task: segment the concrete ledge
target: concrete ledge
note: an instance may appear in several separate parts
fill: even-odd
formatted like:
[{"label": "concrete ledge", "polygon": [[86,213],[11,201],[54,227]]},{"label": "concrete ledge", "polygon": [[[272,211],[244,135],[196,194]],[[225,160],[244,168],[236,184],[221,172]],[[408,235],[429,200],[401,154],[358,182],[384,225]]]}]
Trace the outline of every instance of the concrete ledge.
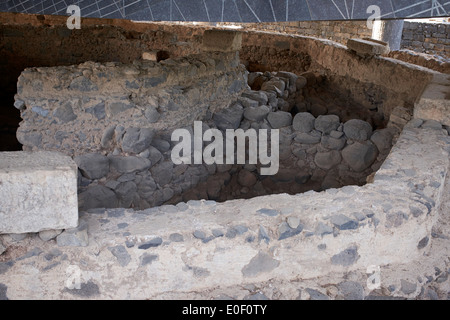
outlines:
[{"label": "concrete ledge", "polygon": [[[342,274],[364,274],[369,266],[388,268],[400,265],[412,266],[431,251],[432,229],[439,215],[439,210],[450,165],[450,137],[441,129],[420,128],[421,122],[413,121],[403,132],[388,158],[375,176],[374,182],[361,187],[351,186],[319,193],[313,192],[292,196],[284,194],[218,203],[211,201],[193,201],[138,211],[119,209],[96,209],[82,214],[82,229],[87,231],[90,240],[87,247],[57,247],[55,242],[34,242],[37,247],[28,253],[0,266],[0,280],[7,288],[7,297],[11,299],[37,298],[54,299],[90,298],[115,299],[155,299],[163,297],[189,297],[196,292],[220,292],[221,288],[239,288],[269,281],[290,282],[294,281],[335,283],[342,281]],[[401,278],[401,285],[389,283],[383,273],[383,287],[398,288],[391,293],[415,297],[420,293],[420,287]],[[358,287],[362,298],[370,291],[364,283],[342,283],[337,287],[343,290],[349,285]],[[312,298],[318,293],[312,289],[305,289]],[[30,280],[35,284],[30,291]]]},{"label": "concrete ledge", "polygon": [[432,80],[426,88],[419,101],[415,104],[414,115],[415,118],[438,121],[447,126],[450,126],[450,75],[438,73],[435,73]]},{"label": "concrete ledge", "polygon": [[0,233],[25,233],[53,229],[62,229],[76,227],[78,223],[77,182],[77,167],[70,157],[54,152],[1,152],[0,157]]}]

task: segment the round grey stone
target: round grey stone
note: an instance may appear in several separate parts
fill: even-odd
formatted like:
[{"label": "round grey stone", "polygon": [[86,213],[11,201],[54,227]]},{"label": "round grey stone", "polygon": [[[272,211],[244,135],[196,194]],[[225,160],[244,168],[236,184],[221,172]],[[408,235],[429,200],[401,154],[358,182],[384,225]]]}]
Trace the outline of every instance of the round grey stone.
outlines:
[{"label": "round grey stone", "polygon": [[277,129],[289,126],[292,124],[292,116],[289,112],[279,111],[277,112],[271,112],[269,113],[267,118],[272,128]]},{"label": "round grey stone", "polygon": [[363,142],[356,142],[348,146],[342,150],[342,156],[345,161],[350,167],[353,170],[357,172],[361,172],[371,166],[376,159],[378,155],[378,151],[374,144],[369,141]]},{"label": "round grey stone", "polygon": [[317,153],[314,160],[317,166],[323,169],[328,170],[337,165],[341,162],[342,158],[340,152],[335,150],[327,152]]},{"label": "round grey stone", "polygon": [[314,129],[315,117],[311,114],[306,112],[303,112],[296,114],[293,120],[293,129],[300,132],[307,133]]},{"label": "round grey stone", "polygon": [[264,120],[266,118],[270,111],[269,107],[265,106],[261,106],[259,107],[253,107],[245,108],[244,113],[244,118],[250,121],[254,121],[256,122]]},{"label": "round grey stone", "polygon": [[350,139],[358,141],[365,141],[369,139],[371,137],[372,133],[372,127],[368,122],[358,119],[351,119],[344,124],[344,126],[343,130],[346,136]]},{"label": "round grey stone", "polygon": [[315,123],[315,129],[325,134],[329,134],[332,132],[331,131],[335,130],[339,127],[340,123],[339,117],[335,115],[321,115],[316,118]]}]

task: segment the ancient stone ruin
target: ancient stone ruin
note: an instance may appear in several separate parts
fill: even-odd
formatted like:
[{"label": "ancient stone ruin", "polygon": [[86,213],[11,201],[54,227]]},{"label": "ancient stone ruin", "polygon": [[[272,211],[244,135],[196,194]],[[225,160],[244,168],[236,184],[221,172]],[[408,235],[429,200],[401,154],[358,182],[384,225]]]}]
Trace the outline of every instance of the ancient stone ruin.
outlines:
[{"label": "ancient stone ruin", "polygon": [[[364,39],[364,54],[357,54],[358,48],[310,37],[183,26],[183,31],[196,35],[181,54],[170,53],[170,47],[141,55],[131,62],[91,61],[69,65],[26,68],[19,76],[13,105],[20,111],[21,122],[16,135],[24,151],[0,154],[0,234],[0,298],[169,298],[250,298],[256,295],[276,299],[312,298],[337,298],[418,297],[429,282],[442,283],[448,267],[446,212],[450,209],[449,160],[450,153],[448,75],[382,56],[383,50]],[[194,151],[185,163],[174,163],[173,154],[180,142],[171,135],[179,128],[192,135],[203,151],[209,145],[204,132],[226,135],[230,132],[267,131],[267,140],[278,133],[279,144],[270,146],[266,156],[278,154],[276,175],[260,174],[267,164],[252,162],[251,135],[239,141],[246,151],[240,163],[238,150],[232,149],[232,163],[196,163]],[[369,282],[368,277],[381,271],[382,283]],[[73,283],[67,283],[67,273],[77,276]],[[39,202],[39,193],[49,195]],[[158,34],[167,39],[167,31]],[[430,281],[423,280],[432,273]]]}]

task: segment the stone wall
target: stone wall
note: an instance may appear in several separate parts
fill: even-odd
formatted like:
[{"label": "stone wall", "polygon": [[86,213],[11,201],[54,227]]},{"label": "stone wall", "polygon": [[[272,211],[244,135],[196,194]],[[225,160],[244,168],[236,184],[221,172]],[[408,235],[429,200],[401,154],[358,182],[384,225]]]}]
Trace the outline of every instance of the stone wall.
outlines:
[{"label": "stone wall", "polygon": [[[297,21],[293,22],[260,23],[257,24],[251,23],[237,24],[248,30],[261,30],[279,32],[309,36],[331,40],[346,45],[348,39],[353,38],[360,38],[371,37],[372,33],[371,29],[367,28],[367,24],[366,21]],[[219,23],[216,25],[232,25],[237,23]]]},{"label": "stone wall", "polygon": [[411,22],[405,21],[404,26],[401,46],[405,49],[410,49],[419,52],[441,55],[446,57],[450,57],[450,23],[443,24]]},{"label": "stone wall", "polygon": [[[306,72],[301,76],[288,72],[246,73],[236,53],[211,53],[153,62],[138,60],[131,64],[110,63],[104,64],[89,62],[77,66],[26,69],[19,79],[15,105],[20,109],[23,120],[18,131],[18,138],[26,150],[54,150],[73,156],[79,168],[79,200],[81,209],[127,207],[143,209],[163,204],[198,199],[207,199],[221,201],[283,192],[294,194],[312,190],[320,190],[352,184],[361,185],[366,184],[366,177],[378,169],[391,148],[395,131],[383,128],[385,124],[375,113],[354,107],[327,90],[324,76]],[[202,132],[211,128],[219,128],[225,134],[226,129],[280,129],[279,151],[280,160],[278,173],[270,177],[260,174],[260,163],[175,165],[171,158],[174,142],[170,140],[173,129],[185,128],[194,133],[194,121],[203,121]]]}]

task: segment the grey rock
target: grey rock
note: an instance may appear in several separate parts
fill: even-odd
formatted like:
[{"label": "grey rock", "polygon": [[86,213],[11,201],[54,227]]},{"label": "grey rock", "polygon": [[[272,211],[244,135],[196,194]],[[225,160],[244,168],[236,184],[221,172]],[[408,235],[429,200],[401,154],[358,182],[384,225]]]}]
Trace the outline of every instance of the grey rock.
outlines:
[{"label": "grey rock", "polygon": [[90,80],[83,76],[79,76],[71,81],[69,88],[71,90],[77,90],[82,92],[97,91],[98,89],[97,85],[95,84]]},{"label": "grey rock", "polygon": [[18,261],[23,260],[36,256],[40,255],[43,252],[41,248],[36,247],[31,250],[30,250],[25,254],[16,259]]},{"label": "grey rock", "polygon": [[310,298],[310,300],[329,300],[329,297],[326,295],[317,290],[310,288],[306,288],[305,291],[309,294]]},{"label": "grey rock", "polygon": [[266,94],[262,91],[245,91],[242,93],[242,97],[244,97],[257,101],[259,105],[267,105],[268,101],[268,98]]},{"label": "grey rock", "polygon": [[281,213],[277,210],[265,208],[263,208],[258,210],[257,209],[257,214],[258,213],[270,216],[275,216]]},{"label": "grey rock", "polygon": [[261,91],[273,91],[277,93],[277,95],[282,96],[283,93],[286,88],[286,85],[284,81],[278,78],[274,77],[268,81],[264,82],[261,87]]},{"label": "grey rock", "polygon": [[331,131],[329,135],[330,135],[330,137],[337,139],[341,138],[344,134],[343,132],[334,130],[332,131]]},{"label": "grey rock", "polygon": [[89,209],[96,208],[115,208],[118,204],[118,200],[115,193],[110,189],[105,186],[98,185],[91,187],[86,190],[78,195],[78,199],[79,207],[80,211],[85,211]]},{"label": "grey rock", "polygon": [[151,164],[150,160],[145,158],[134,156],[117,156],[113,155],[108,157],[110,161],[110,166],[120,173],[128,173],[140,171],[144,171],[150,168]]},{"label": "grey rock", "polygon": [[352,281],[345,281],[338,284],[338,288],[340,292],[344,297],[345,300],[364,300],[364,289],[360,283]]},{"label": "grey rock", "polygon": [[[149,158],[152,164],[153,165],[157,164],[163,157],[162,153],[156,148],[152,146],[149,146],[148,150],[147,148],[148,154],[146,154],[146,157]],[[140,155],[142,158],[142,153]]]},{"label": "grey rock", "polygon": [[125,132],[123,136],[122,143],[122,148],[124,152],[133,153],[137,154],[143,151],[149,147],[152,142],[154,135],[154,131],[148,128],[128,128]]},{"label": "grey rock", "polygon": [[368,122],[358,119],[352,119],[347,121],[344,125],[343,131],[348,138],[353,140],[360,141],[365,141],[369,139],[371,137],[372,133],[372,127]]},{"label": "grey rock", "polygon": [[277,129],[289,126],[292,124],[292,115],[288,112],[280,111],[276,111],[278,112],[270,112],[267,117],[267,119],[269,123],[273,129]]},{"label": "grey rock", "polygon": [[14,103],[14,107],[19,110],[21,111],[25,110],[26,106],[25,107],[25,102],[23,100],[17,99],[16,99]]},{"label": "grey rock", "polygon": [[76,119],[77,119],[77,115],[74,114],[72,107],[70,103],[71,102],[66,102],[65,104],[59,107],[53,112],[53,116],[57,118],[62,124],[67,123]]},{"label": "grey rock", "polygon": [[151,254],[147,253],[144,253],[140,258],[140,266],[143,266],[151,264],[151,263],[159,258],[158,255]]},{"label": "grey rock", "polygon": [[154,138],[151,144],[154,147],[159,151],[162,153],[166,152],[170,150],[170,143],[166,140],[158,138],[155,139]]},{"label": "grey rock", "polygon": [[290,228],[295,229],[300,225],[300,218],[299,218],[295,216],[289,216],[286,221]]},{"label": "grey rock", "polygon": [[64,291],[72,294],[79,297],[88,298],[100,295],[100,291],[98,285],[96,284],[91,280],[86,283],[81,283],[80,288],[81,289],[77,289],[75,288],[71,289],[65,288]]},{"label": "grey rock", "polygon": [[268,234],[266,229],[262,226],[260,226],[259,229],[258,235],[258,239],[259,241],[264,240],[267,244],[270,240],[270,238]]},{"label": "grey rock", "polygon": [[278,233],[279,235],[278,240],[281,240],[289,238],[299,234],[303,229],[303,225],[300,224],[296,227],[298,228],[291,228],[287,222],[283,222],[279,225],[278,229]]},{"label": "grey rock", "polygon": [[234,226],[233,228],[236,232],[237,235],[241,235],[248,231],[248,227],[244,225],[236,225],[238,226]]},{"label": "grey rock", "polygon": [[[38,233],[40,239],[44,241],[48,241],[53,239],[63,232],[63,230],[61,229],[59,230],[48,230],[40,231],[39,234]],[[1,250],[1,245],[0,247],[0,252]]]},{"label": "grey rock", "polygon": [[335,255],[334,254],[331,258],[331,263],[335,265],[349,266],[356,262],[359,258],[358,252],[357,251],[357,247],[353,246],[352,246]]},{"label": "grey rock", "polygon": [[412,119],[412,120],[408,122],[405,126],[406,127],[413,128],[417,128],[421,127],[422,123],[423,125],[424,120],[420,119]]},{"label": "grey rock", "polygon": [[340,214],[332,216],[330,220],[333,225],[340,230],[346,230],[357,229],[359,224],[358,223],[358,222],[342,214]]},{"label": "grey rock", "polygon": [[6,250],[6,248],[0,240],[0,255],[2,255]]},{"label": "grey rock", "polygon": [[119,201],[119,205],[124,208],[128,208],[130,207],[133,200],[137,191],[137,187],[135,183],[132,181],[129,181],[121,183],[114,190],[117,196]]},{"label": "grey rock", "polygon": [[333,229],[331,226],[327,225],[322,222],[319,222],[315,229],[315,234],[322,236],[326,235],[327,234],[331,234],[333,233]]},{"label": "grey rock", "polygon": [[315,120],[314,127],[315,125],[315,129],[323,133],[324,134],[329,134],[332,132],[331,131],[335,130],[339,127],[340,123],[339,117],[335,115],[319,115]]},{"label": "grey rock", "polygon": [[160,114],[154,106],[147,106],[145,110],[144,111],[144,115],[146,119],[147,119],[149,123],[153,123],[157,122],[160,118],[161,116]]},{"label": "grey rock", "polygon": [[92,180],[99,179],[107,175],[109,171],[110,167],[109,165],[109,161],[107,157],[98,153],[91,153],[75,157],[74,160],[83,176],[87,178]]},{"label": "grey rock", "polygon": [[202,240],[206,238],[206,236],[205,232],[198,230],[196,230],[193,232],[193,236],[198,239]]},{"label": "grey rock", "polygon": [[388,228],[392,228],[392,227],[396,228],[400,226],[404,221],[405,220],[409,219],[408,218],[407,214],[401,211],[397,211],[399,212],[395,212],[386,214],[386,221],[385,226]]},{"label": "grey rock", "polygon": [[155,182],[161,186],[163,186],[167,184],[172,180],[173,174],[173,163],[171,162],[163,162],[156,165],[151,168],[151,173],[153,177]]},{"label": "grey rock", "polygon": [[373,164],[376,159],[378,155],[378,150],[372,142],[368,141],[362,142],[356,142],[346,147],[342,151],[342,156],[345,161],[351,169],[357,172],[362,172]]},{"label": "grey rock", "polygon": [[40,106],[34,106],[30,109],[34,112],[39,115],[43,117],[47,117],[49,113],[49,111],[45,109]]},{"label": "grey rock", "polygon": [[213,120],[217,127],[221,130],[231,129],[235,129],[239,128],[244,112],[244,108],[240,104],[236,103],[228,108],[221,110],[217,112],[213,115]]},{"label": "grey rock", "polygon": [[402,279],[401,280],[401,288],[400,290],[405,294],[411,294],[415,292],[417,288],[417,284],[416,283],[412,283],[406,280]]},{"label": "grey rock", "polygon": [[346,143],[346,139],[342,138],[337,139],[327,135],[323,135],[321,139],[321,145],[325,148],[333,150],[339,150],[343,149]]},{"label": "grey rock", "polygon": [[422,128],[424,128],[436,130],[441,130],[442,128],[442,124],[439,122],[435,120],[427,120],[422,124]]},{"label": "grey rock", "polygon": [[423,238],[419,241],[417,248],[420,249],[418,250],[425,248],[427,245],[429,241],[429,237],[427,236]]},{"label": "grey rock", "polygon": [[109,247],[108,246],[108,250],[117,258],[119,264],[123,267],[127,266],[131,260],[131,257],[128,252],[126,248],[122,245],[117,245],[119,246]]},{"label": "grey rock", "polygon": [[17,138],[19,142],[26,146],[33,147],[38,147],[41,145],[42,141],[42,134],[38,132],[31,132],[23,135],[17,135]]},{"label": "grey rock", "polygon": [[320,133],[316,131],[313,131],[309,133],[305,133],[301,132],[297,133],[294,139],[297,142],[303,144],[316,144],[320,142],[321,141],[321,137]]},{"label": "grey rock", "polygon": [[242,97],[242,96],[238,98],[238,102],[245,108],[252,107],[257,107],[261,104],[257,101],[246,97]]},{"label": "grey rock", "polygon": [[173,233],[169,236],[169,240],[173,242],[182,242],[184,241],[184,237],[181,234],[177,233]]},{"label": "grey rock", "polygon": [[244,297],[243,300],[270,300],[269,298],[262,293],[258,292],[258,293],[251,294]]},{"label": "grey rock", "polygon": [[5,284],[1,283],[0,284],[0,301],[8,300],[7,295],[7,286]]},{"label": "grey rock", "polygon": [[389,152],[391,149],[393,136],[391,130],[388,128],[384,129],[374,131],[370,139],[376,146],[380,153],[384,154]]},{"label": "grey rock", "polygon": [[86,220],[80,218],[79,222],[79,226],[75,228],[65,229],[61,234],[56,237],[57,244],[61,247],[65,246],[82,247],[88,246],[89,241],[88,236],[88,224]]},{"label": "grey rock", "polygon": [[261,106],[257,107],[253,107],[245,108],[245,109],[243,114],[245,119],[256,122],[264,120],[266,118],[270,111],[269,107],[265,106]]},{"label": "grey rock", "polygon": [[113,139],[113,137],[115,133],[116,126],[111,126],[106,129],[105,130],[102,136],[101,140],[101,144],[102,148],[108,148]]},{"label": "grey rock", "polygon": [[12,260],[5,262],[0,262],[0,275],[5,273],[13,266],[15,262]]},{"label": "grey rock", "polygon": [[134,104],[130,102],[125,102],[117,101],[115,102],[107,103],[105,108],[106,114],[109,117],[113,117],[120,113],[121,113],[134,108],[135,106]]},{"label": "grey rock", "polygon": [[278,260],[274,259],[268,254],[263,252],[259,252],[255,257],[253,257],[247,265],[245,265],[241,271],[244,277],[254,277],[262,273],[270,272],[271,271],[278,267],[280,262]]},{"label": "grey rock", "polygon": [[304,133],[308,133],[314,129],[315,117],[311,114],[306,112],[302,112],[296,114],[293,120],[293,129]]},{"label": "grey rock", "polygon": [[105,118],[106,116],[105,108],[105,104],[106,103],[102,102],[98,104],[85,110],[86,112],[92,114],[97,120],[101,120]]},{"label": "grey rock", "polygon": [[212,232],[213,236],[216,237],[221,237],[225,235],[224,231],[220,229],[213,229]]},{"label": "grey rock", "polygon": [[162,238],[158,237],[153,239],[138,246],[138,250],[139,249],[145,250],[152,247],[157,247],[161,245],[162,243]]},{"label": "grey rock", "polygon": [[315,155],[314,161],[318,167],[324,169],[324,170],[328,170],[334,167],[340,163],[341,163],[342,158],[340,152],[335,150],[331,150],[333,151],[325,152],[320,152]]}]

